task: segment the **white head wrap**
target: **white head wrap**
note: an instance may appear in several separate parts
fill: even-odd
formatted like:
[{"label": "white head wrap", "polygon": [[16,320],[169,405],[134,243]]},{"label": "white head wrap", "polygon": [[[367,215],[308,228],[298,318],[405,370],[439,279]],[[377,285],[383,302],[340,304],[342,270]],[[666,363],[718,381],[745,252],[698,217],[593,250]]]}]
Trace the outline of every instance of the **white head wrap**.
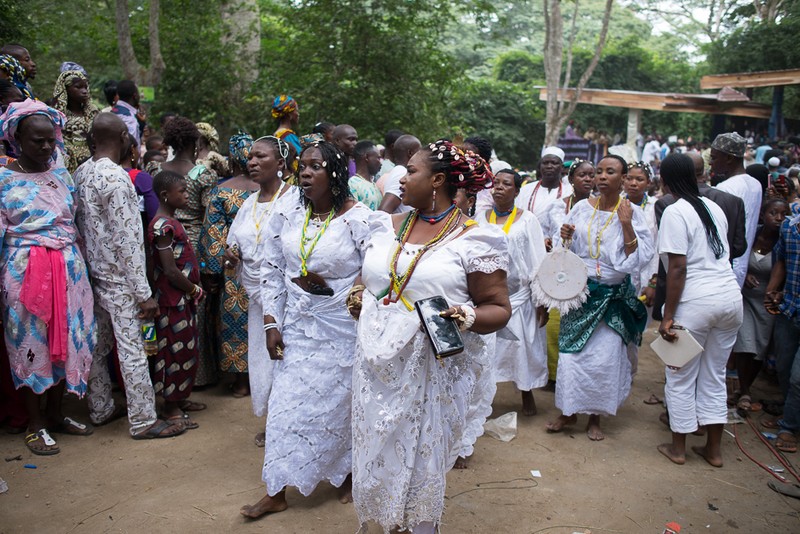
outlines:
[{"label": "white head wrap", "polygon": [[565,156],[565,154],[563,150],[556,146],[548,146],[543,149],[541,155],[542,158],[548,155],[552,155],[558,157],[563,163]]}]

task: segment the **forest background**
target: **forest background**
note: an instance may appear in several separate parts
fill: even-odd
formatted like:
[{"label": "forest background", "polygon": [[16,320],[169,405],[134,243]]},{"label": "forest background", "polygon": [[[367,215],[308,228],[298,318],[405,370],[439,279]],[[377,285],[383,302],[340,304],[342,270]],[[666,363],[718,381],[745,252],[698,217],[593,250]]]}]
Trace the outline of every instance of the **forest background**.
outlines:
[{"label": "forest background", "polygon": [[[535,87],[546,85],[543,61],[545,22],[543,0],[428,0],[0,0],[0,43],[18,42],[28,47],[39,67],[33,86],[39,98],[49,98],[62,61],[76,61],[89,72],[94,100],[103,102],[101,87],[106,80],[133,77],[141,84],[155,86],[155,101],[148,105],[149,123],[158,128],[157,116],[168,110],[215,125],[224,139],[241,128],[258,136],[275,130],[268,111],[274,96],[287,92],[300,102],[300,134],[307,133],[318,120],[353,124],[361,138],[381,142],[387,129],[398,128],[415,134],[423,140],[479,134],[492,140],[498,156],[518,167],[532,168],[545,134],[545,105]],[[800,67],[800,0],[616,0],[613,4],[605,46],[586,87],[594,88],[698,94],[701,75]],[[565,56],[571,28],[575,27],[571,79],[576,81],[592,59],[607,4],[602,0],[562,0]],[[706,114],[643,112],[641,132],[704,138],[710,134],[712,118]],[[626,109],[579,105],[571,117],[581,127],[625,135]],[[790,85],[784,95],[784,115],[800,118],[800,90]],[[771,88],[755,89],[753,100],[771,103]]]}]

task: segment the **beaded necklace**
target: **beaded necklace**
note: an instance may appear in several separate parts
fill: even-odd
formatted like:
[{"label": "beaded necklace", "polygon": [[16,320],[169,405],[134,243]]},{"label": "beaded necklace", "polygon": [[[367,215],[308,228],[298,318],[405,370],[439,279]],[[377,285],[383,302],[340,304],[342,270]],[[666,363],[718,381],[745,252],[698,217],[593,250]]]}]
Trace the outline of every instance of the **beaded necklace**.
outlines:
[{"label": "beaded necklace", "polygon": [[253,208],[253,220],[256,231],[256,243],[260,245],[261,237],[261,223],[265,217],[269,214],[274,206],[274,203],[285,187],[286,183],[282,182],[279,188],[269,201],[266,209],[261,212],[260,216],[256,217],[256,214],[258,210],[258,201],[255,202]]},{"label": "beaded necklace", "polygon": [[[306,233],[312,212],[311,205],[308,205],[307,211],[301,234],[300,246],[301,276],[305,276],[308,274],[307,265],[307,261],[321,237],[326,231],[336,212],[335,208],[332,208],[327,218],[324,222],[322,226],[313,238],[307,238]],[[306,242],[311,241],[310,247],[306,251]]]},{"label": "beaded necklace", "polygon": [[453,203],[445,210],[441,213],[437,215],[431,216],[426,216],[418,212],[418,218],[430,224],[435,224],[446,218],[456,207],[455,203]]},{"label": "beaded necklace", "polygon": [[[536,185],[529,201],[528,206],[528,211],[532,212],[535,205],[536,197],[538,191],[541,186],[541,179]],[[563,182],[559,181],[557,197],[555,198],[561,198],[562,194]]]},{"label": "beaded necklace", "polygon": [[648,198],[648,194],[646,193],[644,193],[642,201],[639,205],[641,209],[645,209],[646,204],[647,206]]},{"label": "beaded necklace", "polygon": [[608,227],[613,219],[623,198],[620,196],[608,219],[599,231],[596,237],[596,252],[592,252],[592,240],[591,236],[592,224],[599,207],[601,200],[599,197],[593,209],[592,215],[588,223],[587,240],[590,258],[595,259],[596,261],[596,275],[599,280],[601,278],[600,255],[600,251],[602,236],[604,232]]},{"label": "beaded necklace", "polygon": [[[408,284],[415,269],[423,255],[431,248],[442,241],[457,227],[461,214],[459,210],[452,210],[439,231],[431,240],[424,244],[414,255],[404,273],[398,275],[397,268],[400,254],[410,235],[416,221],[419,217],[418,210],[414,210],[407,216],[396,237],[397,244],[391,259],[389,272],[390,280],[389,286],[376,297],[383,298],[383,304],[387,305],[393,302],[401,301],[409,311],[414,310],[413,306],[402,294]],[[394,291],[394,297],[391,296]]]},{"label": "beaded necklace", "polygon": [[489,222],[492,224],[497,224],[497,220],[498,216],[508,216],[508,218],[504,224],[502,229],[505,234],[508,234],[517,214],[517,208],[516,206],[509,212],[498,212],[494,207],[489,217]]}]

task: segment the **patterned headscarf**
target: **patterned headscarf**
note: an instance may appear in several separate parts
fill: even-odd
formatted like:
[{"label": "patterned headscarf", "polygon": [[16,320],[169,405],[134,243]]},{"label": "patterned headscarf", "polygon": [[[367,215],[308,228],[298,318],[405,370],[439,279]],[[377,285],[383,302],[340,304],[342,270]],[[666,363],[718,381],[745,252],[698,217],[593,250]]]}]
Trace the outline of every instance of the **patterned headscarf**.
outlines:
[{"label": "patterned headscarf", "polygon": [[[42,102],[30,99],[24,101],[19,103],[10,103],[4,114],[0,118],[0,139],[7,141],[11,147],[12,151],[12,156],[18,157],[20,153],[20,148],[15,136],[20,122],[27,117],[34,115],[41,115],[46,117],[53,123],[55,130],[55,137],[58,148],[63,152],[64,148],[62,133],[65,122],[65,116],[59,111],[48,106]],[[57,157],[55,150],[52,157],[54,161]]]},{"label": "patterned headscarf", "polygon": [[211,150],[215,151],[219,151],[219,135],[217,131],[213,126],[208,123],[202,122],[198,122],[196,126],[202,137],[205,138]]},{"label": "patterned headscarf", "polygon": [[[67,88],[77,79],[81,79],[87,82],[88,87],[88,79],[84,73],[78,70],[69,70],[65,71],[62,71],[58,78],[54,87],[53,97],[55,100],[54,108],[66,114],[68,99],[68,93]],[[89,103],[87,103],[88,108]]]},{"label": "patterned headscarf", "polygon": [[249,153],[253,144],[253,137],[249,134],[241,131],[230,137],[229,144],[229,159],[237,164],[241,169],[246,169]]},{"label": "patterned headscarf", "polygon": [[290,96],[283,94],[277,97],[276,97],[273,103],[271,114],[274,119],[280,119],[298,109],[297,102]]},{"label": "patterned headscarf", "polygon": [[61,64],[60,68],[60,72],[63,73],[67,71],[77,71],[81,72],[84,76],[88,77],[88,74],[84,68],[80,65],[74,62],[65,61]]},{"label": "patterned headscarf", "polygon": [[32,99],[34,98],[27,86],[25,80],[25,70],[16,58],[7,54],[0,54],[0,70],[4,70],[14,84],[22,93],[26,99]]}]

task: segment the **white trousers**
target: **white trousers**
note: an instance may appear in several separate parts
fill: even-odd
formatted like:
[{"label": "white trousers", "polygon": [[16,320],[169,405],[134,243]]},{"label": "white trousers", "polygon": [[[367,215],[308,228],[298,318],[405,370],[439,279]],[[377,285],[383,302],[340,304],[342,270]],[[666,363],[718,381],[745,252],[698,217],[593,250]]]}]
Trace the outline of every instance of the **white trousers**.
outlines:
[{"label": "white trousers", "polygon": [[149,372],[147,358],[144,349],[141,326],[142,322],[137,316],[139,308],[121,309],[125,306],[119,306],[112,310],[107,310],[95,300],[95,314],[97,325],[97,339],[90,373],[88,401],[91,421],[95,424],[103,423],[114,412],[114,401],[111,391],[111,382],[107,357],[111,350],[116,339],[118,357],[127,400],[127,408],[130,431],[132,435],[152,425],[156,420],[155,395]]},{"label": "white trousers", "polygon": [[670,427],[673,432],[687,434],[696,431],[699,426],[727,423],[726,387],[725,383],[726,365],[743,319],[742,294],[727,292],[722,295],[711,296],[680,303],[675,313],[675,323],[686,328],[703,348],[703,352],[677,371],[666,369],[665,403],[669,408]]}]

